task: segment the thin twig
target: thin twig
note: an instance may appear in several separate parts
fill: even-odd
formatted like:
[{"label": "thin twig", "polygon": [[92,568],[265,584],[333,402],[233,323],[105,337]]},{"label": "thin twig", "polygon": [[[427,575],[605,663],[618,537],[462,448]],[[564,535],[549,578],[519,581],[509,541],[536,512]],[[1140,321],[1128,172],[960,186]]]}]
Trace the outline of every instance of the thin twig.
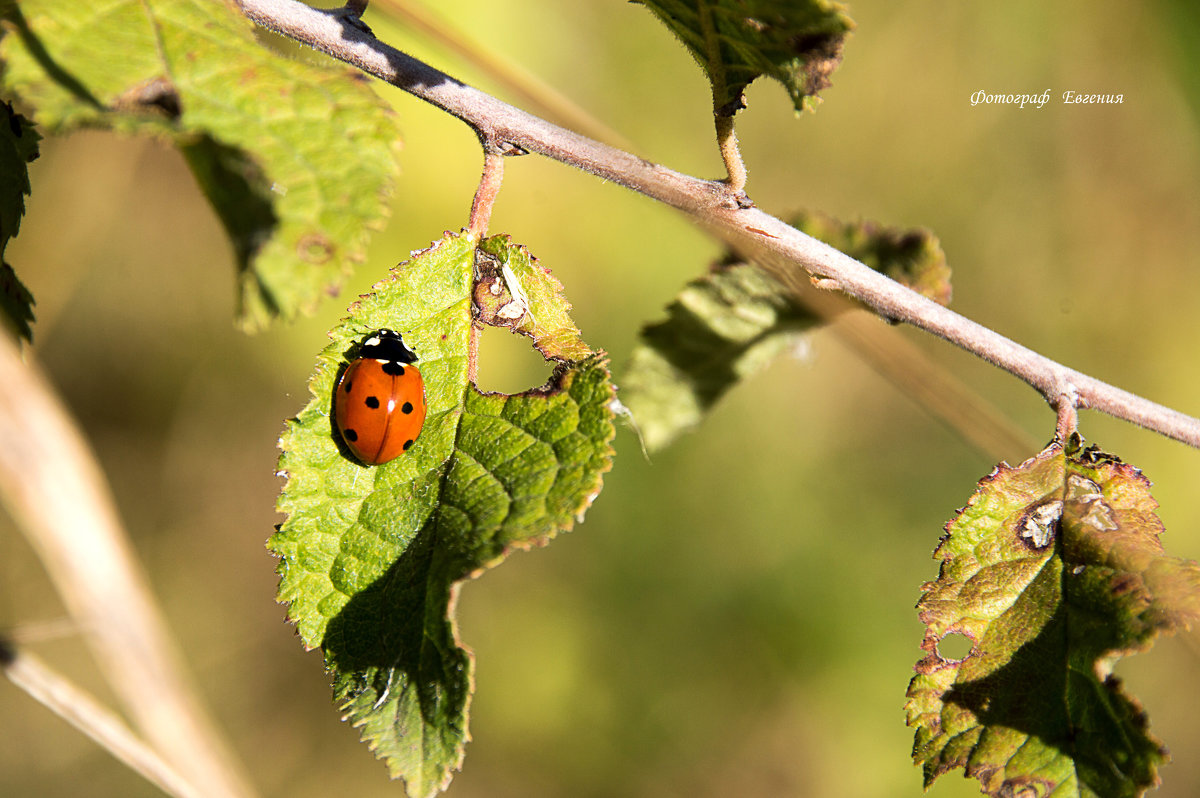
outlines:
[{"label": "thin twig", "polygon": [[180,798],[203,798],[204,794],[175,770],[155,751],[134,735],[118,716],[102,705],[91,695],[57,673],[36,657],[0,639],[0,668],[12,683],[104,748],[121,762],[168,794]]},{"label": "thin twig", "polygon": [[462,83],[363,32],[342,24],[336,17],[291,0],[237,0],[247,16],[255,22],[352,65],[406,91],[459,118],[489,140],[504,141],[529,152],[541,154],[636,191],[687,213],[747,258],[752,259],[794,291],[810,290],[810,280],[818,279],[873,309],[881,317],[915,326],[955,344],[1028,382],[1052,405],[1063,392],[1076,392],[1080,407],[1099,410],[1200,449],[1200,421],[1069,368],[1023,346],[912,291],[824,243],[806,235],[758,209],[739,206],[739,196],[727,183],[693,178],[558,127]]},{"label": "thin twig", "polygon": [[106,678],[145,738],[204,796],[227,798],[252,795],[192,690],[146,580],[131,551],[98,463],[73,421],[28,354],[25,362],[9,335],[0,336],[0,498],[28,538],[90,646]]}]

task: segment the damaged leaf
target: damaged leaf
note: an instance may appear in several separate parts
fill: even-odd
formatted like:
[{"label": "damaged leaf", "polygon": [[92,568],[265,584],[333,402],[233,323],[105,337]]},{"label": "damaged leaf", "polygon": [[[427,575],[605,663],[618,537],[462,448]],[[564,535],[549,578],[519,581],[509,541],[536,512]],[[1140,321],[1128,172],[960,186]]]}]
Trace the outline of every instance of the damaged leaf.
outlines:
[{"label": "damaged leaf", "polygon": [[[1015,795],[1028,788],[1038,795],[1137,796],[1158,783],[1158,768],[1168,756],[1161,743],[1149,733],[1142,709],[1111,674],[1117,659],[1147,649],[1158,635],[1195,623],[1200,571],[1195,563],[1165,556],[1158,538],[1162,531],[1147,479],[1136,469],[1094,448],[1084,449],[1076,437],[1065,447],[1055,444],[1016,468],[1001,464],[986,478],[948,529],[935,555],[942,563],[938,579],[925,585],[918,609],[927,629],[922,647],[926,652],[908,689],[907,721],[916,728],[913,759],[924,768],[926,786],[949,769],[962,768],[991,796]],[[957,659],[946,656],[938,644],[958,635],[970,641],[970,652]]]},{"label": "damaged leaf", "polygon": [[[600,491],[602,474],[611,467],[613,389],[604,355],[578,348],[580,359],[559,362],[549,384],[514,395],[482,393],[470,382],[468,356],[473,318],[476,241],[466,235],[448,235],[400,266],[351,309],[351,316],[333,329],[310,382],[311,400],[282,436],[280,467],[288,479],[277,506],[288,517],[268,544],[280,558],[280,595],[307,648],[322,647],[337,703],[394,776],[404,779],[409,796],[430,796],[445,788],[464,757],[474,661],[457,637],[453,609],[460,583],[499,563],[513,549],[539,545],[574,526]],[[363,336],[384,327],[398,331],[417,354],[428,406],[425,424],[411,449],[381,466],[364,466],[345,453],[330,419],[331,396],[338,378]],[[483,250],[508,263],[529,256],[503,236],[480,243]],[[552,320],[566,311],[540,292],[533,312]]]},{"label": "damaged leaf", "polygon": [[813,107],[819,92],[830,85],[830,76],[840,63],[844,39],[854,26],[840,4],[821,0],[701,0],[692,3],[681,0],[635,0],[645,6],[675,34],[707,74],[712,88],[714,111],[720,116],[731,116],[744,106],[744,90],[753,80],[764,75],[779,81],[785,87],[797,112]]}]

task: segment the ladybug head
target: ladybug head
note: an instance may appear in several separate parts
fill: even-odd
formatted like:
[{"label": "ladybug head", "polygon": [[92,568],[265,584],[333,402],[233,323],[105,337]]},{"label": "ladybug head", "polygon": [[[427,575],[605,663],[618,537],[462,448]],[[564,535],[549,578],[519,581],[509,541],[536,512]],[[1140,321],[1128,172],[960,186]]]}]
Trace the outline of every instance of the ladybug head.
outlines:
[{"label": "ladybug head", "polygon": [[418,358],[417,354],[404,343],[402,337],[399,333],[389,329],[381,329],[365,337],[358,353],[359,358],[406,363],[414,363]]}]

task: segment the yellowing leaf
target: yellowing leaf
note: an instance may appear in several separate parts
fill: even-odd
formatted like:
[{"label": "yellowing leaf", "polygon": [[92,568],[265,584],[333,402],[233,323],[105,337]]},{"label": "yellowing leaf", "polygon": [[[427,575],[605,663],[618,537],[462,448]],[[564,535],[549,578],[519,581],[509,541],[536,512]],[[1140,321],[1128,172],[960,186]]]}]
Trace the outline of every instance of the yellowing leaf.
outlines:
[{"label": "yellowing leaf", "polygon": [[[913,759],[923,765],[927,785],[944,772],[961,766],[991,795],[1002,796],[1033,788],[1038,795],[1137,796],[1158,782],[1157,768],[1166,758],[1165,748],[1148,733],[1141,709],[1110,675],[1115,659],[1148,648],[1156,635],[1196,621],[1200,571],[1194,563],[1165,556],[1158,539],[1162,529],[1147,482],[1140,472],[1110,456],[1072,441],[1065,449],[1056,443],[1016,469],[1003,464],[985,479],[948,530],[935,555],[943,561],[938,579],[926,585],[918,608],[927,629],[922,647],[926,652],[909,687],[908,720],[917,729]],[[956,659],[938,649],[956,636],[970,644],[970,652]]]}]

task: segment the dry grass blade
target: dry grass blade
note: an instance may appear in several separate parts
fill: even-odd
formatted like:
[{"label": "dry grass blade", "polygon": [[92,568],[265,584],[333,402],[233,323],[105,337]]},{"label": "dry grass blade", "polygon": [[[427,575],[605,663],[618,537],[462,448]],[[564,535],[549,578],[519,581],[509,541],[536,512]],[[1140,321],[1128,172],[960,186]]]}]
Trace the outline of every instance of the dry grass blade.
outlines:
[{"label": "dry grass blade", "polygon": [[40,558],[74,619],[81,627],[103,673],[149,743],[190,782],[212,798],[239,798],[253,795],[194,695],[144,575],[130,547],[102,473],[84,439],[49,384],[28,355],[24,360],[15,343],[7,336],[0,336],[0,497]]}]

